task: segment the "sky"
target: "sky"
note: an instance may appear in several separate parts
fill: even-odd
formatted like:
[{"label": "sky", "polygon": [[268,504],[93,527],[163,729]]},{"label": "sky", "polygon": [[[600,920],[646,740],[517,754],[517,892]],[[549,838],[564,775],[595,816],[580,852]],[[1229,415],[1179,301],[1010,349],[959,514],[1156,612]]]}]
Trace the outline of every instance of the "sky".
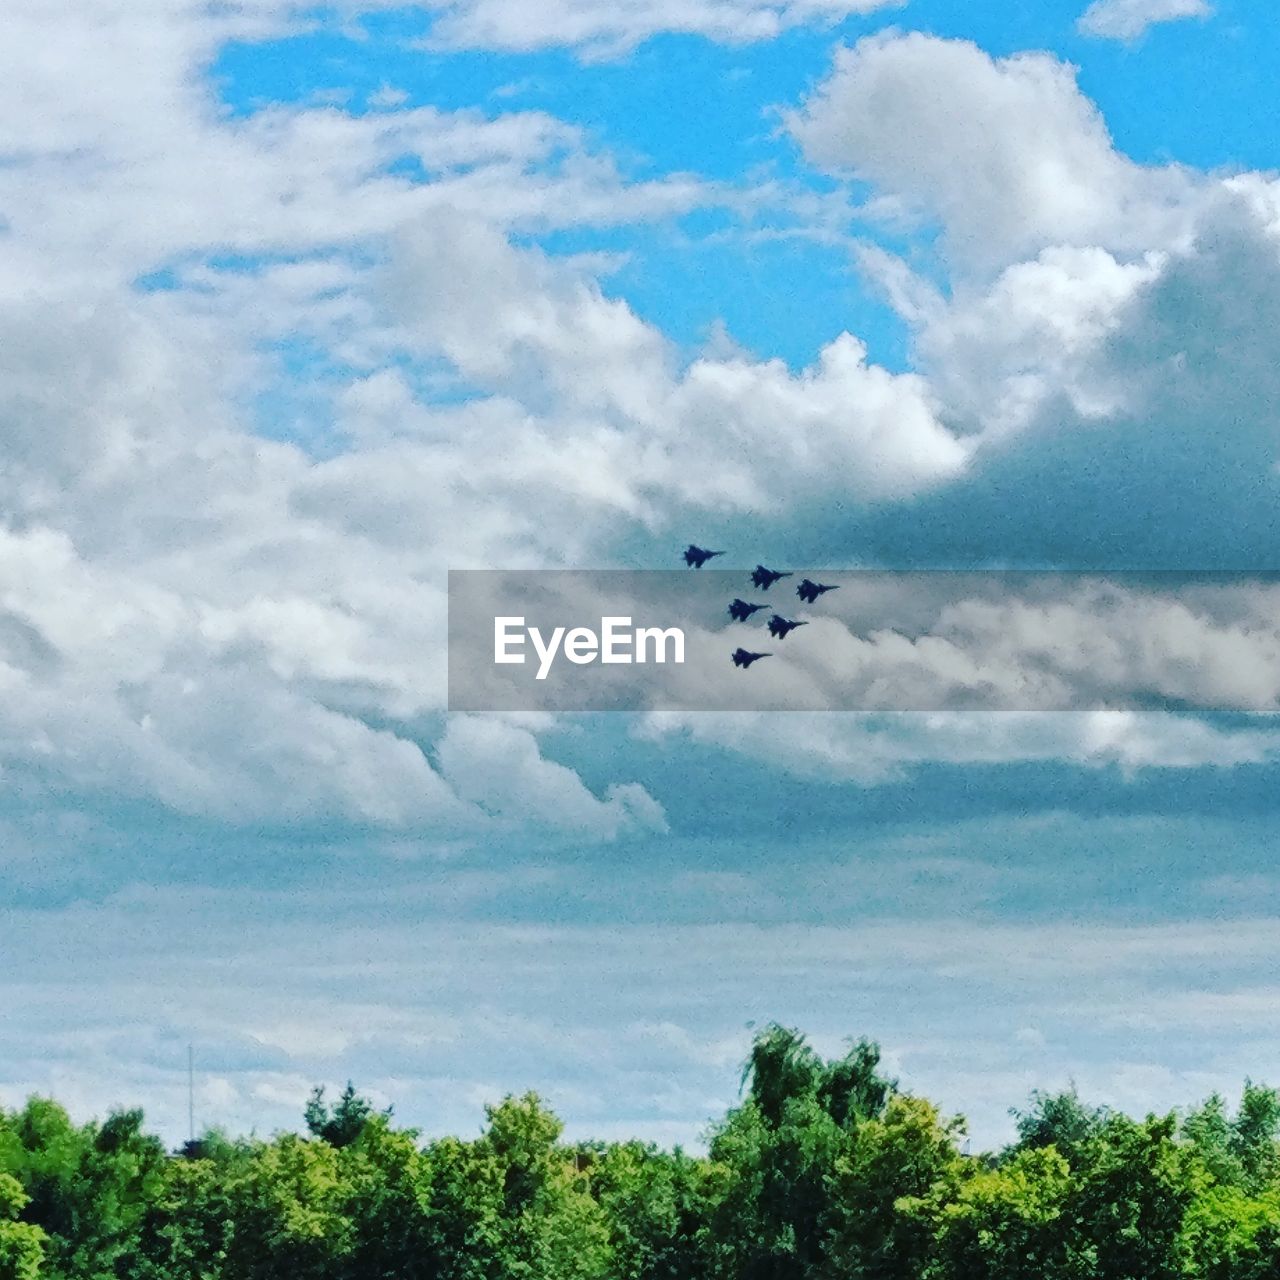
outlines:
[{"label": "sky", "polygon": [[1280,1077],[1280,883],[1273,852],[1280,779],[1280,637],[1270,596],[1183,645],[1143,650],[1144,676],[1185,693],[1149,710],[852,715],[450,715],[445,704],[446,569],[673,568],[688,540],[727,549],[726,563],[858,568],[1277,569],[1280,421],[1280,29],[1262,0],[991,0],[433,0],[312,7],[287,0],[8,0],[0,27],[0,1106],[51,1092],[82,1118],[138,1103],[170,1141],[186,1137],[187,1045],[195,1052],[197,1124],[264,1133],[297,1126],[311,1085],[349,1080],[424,1133],[476,1133],[487,1101],[535,1087],[578,1135],[695,1144],[736,1097],[751,1030],[774,1020],[804,1029],[824,1052],[869,1035],[903,1084],[966,1116],[979,1146],[1003,1142],[1030,1090],[1075,1083],[1091,1100],[1144,1113]]}]

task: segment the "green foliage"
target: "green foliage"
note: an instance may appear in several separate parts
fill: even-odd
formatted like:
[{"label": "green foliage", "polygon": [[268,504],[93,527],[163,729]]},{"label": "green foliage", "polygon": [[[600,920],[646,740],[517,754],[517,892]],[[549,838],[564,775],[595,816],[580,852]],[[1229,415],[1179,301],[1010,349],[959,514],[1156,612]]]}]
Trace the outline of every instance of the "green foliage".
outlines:
[{"label": "green foliage", "polygon": [[828,1215],[828,1275],[860,1280],[902,1280],[923,1275],[925,1264],[933,1249],[933,1233],[913,1208],[927,1199],[952,1198],[960,1178],[962,1160],[956,1149],[957,1124],[945,1124],[934,1106],[926,1100],[895,1093],[879,1116],[871,1118],[857,1128],[846,1154],[838,1158],[831,1183],[832,1205]]},{"label": "green foliage", "polygon": [[1184,1213],[1194,1195],[1185,1151],[1174,1143],[1175,1117],[1151,1117],[1141,1124],[1123,1116],[1110,1116],[1102,1129],[1081,1148],[1069,1210],[1081,1233],[1080,1252],[1092,1265],[1094,1275],[1169,1280],[1182,1274],[1179,1243]]},{"label": "green foliage", "polygon": [[1280,1274],[1280,1188],[1272,1188],[1259,1197],[1252,1196],[1237,1186],[1214,1186],[1193,1201],[1184,1219],[1182,1239],[1188,1274],[1200,1280],[1271,1280]]},{"label": "green foliage", "polygon": [[430,1194],[430,1169],[412,1130],[392,1130],[388,1113],[369,1117],[358,1139],[340,1150],[339,1175],[344,1191],[343,1211],[351,1225],[345,1267],[338,1273],[350,1280],[422,1280],[437,1274],[429,1248],[426,1215]]},{"label": "green foliage", "polygon": [[1085,1104],[1074,1091],[1035,1095],[1017,1117],[1017,1143],[995,1156],[967,1156],[956,1148],[963,1126],[881,1074],[878,1049],[864,1040],[828,1061],[793,1030],[770,1025],[757,1036],[743,1075],[744,1097],[710,1133],[709,1153],[699,1157],[635,1142],[565,1144],[559,1119],[532,1093],[493,1104],[478,1138],[421,1141],[348,1087],[332,1106],[317,1089],[305,1110],[306,1134],[237,1141],[212,1131],[168,1156],[135,1111],[114,1112],[101,1123],[75,1124],[57,1103],[35,1098],[18,1112],[0,1112],[0,1280],[1276,1280],[1280,1273],[1280,1094],[1247,1081],[1235,1111],[1217,1094],[1185,1114],[1136,1120]]},{"label": "green foliage", "polygon": [[1032,1094],[1030,1107],[1025,1111],[1013,1109],[1019,1140],[1016,1149],[1037,1149],[1052,1146],[1069,1159],[1073,1159],[1102,1129],[1108,1119],[1105,1109],[1088,1106],[1081,1101],[1074,1086],[1068,1090],[1051,1094],[1036,1090]]},{"label": "green foliage", "polygon": [[894,1084],[878,1075],[878,1049],[860,1041],[841,1059],[825,1062],[798,1032],[772,1024],[756,1038],[743,1079],[749,1090],[743,1105],[732,1112],[713,1137],[711,1156],[726,1171],[725,1191],[713,1214],[711,1260],[713,1275],[735,1280],[785,1280],[821,1274],[828,1264],[833,1233],[841,1237],[839,1248],[848,1251],[848,1233],[853,1229],[845,1218],[837,1181],[851,1176],[852,1164],[867,1150],[862,1131],[893,1105]]},{"label": "green foliage", "polygon": [[1277,1132],[1280,1128],[1280,1095],[1276,1090],[1246,1081],[1238,1113],[1231,1125],[1229,1143],[1231,1153],[1239,1163],[1246,1186],[1258,1190],[1272,1183],[1280,1170],[1277,1148]]},{"label": "green foliage", "polygon": [[46,1099],[32,1098],[21,1112],[0,1116],[0,1170],[17,1179],[29,1201],[22,1211],[22,1219],[40,1228],[47,1236],[45,1273],[60,1280],[115,1280],[126,1259],[134,1252],[146,1214],[163,1185],[165,1154],[160,1141],[142,1131],[141,1111],[113,1112],[101,1126],[94,1124],[76,1127],[61,1107]]},{"label": "green foliage", "polygon": [[718,1200],[722,1181],[718,1167],[676,1151],[670,1153],[636,1142],[581,1148],[577,1158],[588,1170],[592,1194],[600,1203],[609,1230],[615,1280],[694,1280],[706,1272],[706,1225],[710,1208]]},{"label": "green foliage", "polygon": [[903,1211],[922,1218],[934,1242],[921,1273],[929,1280],[958,1280],[962,1277],[984,1276],[989,1280],[1071,1280],[1091,1273],[1080,1265],[1072,1235],[1068,1205],[1072,1188],[1070,1167],[1054,1146],[1023,1150],[996,1168],[970,1171],[957,1187],[943,1186],[914,1204],[903,1204]]},{"label": "green foliage", "polygon": [[1234,1186],[1243,1184],[1244,1170],[1235,1149],[1237,1145],[1225,1100],[1215,1092],[1202,1104],[1188,1113],[1182,1124],[1182,1135],[1194,1160],[1198,1161],[1208,1175],[1216,1181]]},{"label": "green foliage", "polygon": [[0,1173],[0,1280],[38,1280],[44,1255],[45,1234],[38,1227],[16,1220],[29,1200],[18,1180],[6,1173]]},{"label": "green foliage", "polygon": [[[358,1094],[349,1080],[337,1103],[331,1107],[325,1103],[325,1087],[316,1086],[304,1110],[305,1123],[311,1134],[336,1148],[345,1148],[358,1140],[374,1111],[372,1103]],[[384,1116],[392,1114],[389,1109]]]},{"label": "green foliage", "polygon": [[249,1228],[236,1234],[229,1256],[234,1274],[245,1277],[290,1276],[302,1280],[330,1275],[349,1252],[350,1226],[346,1213],[337,1151],[324,1143],[307,1142],[288,1136],[266,1147],[237,1187],[236,1220]]},{"label": "green foliage", "polygon": [[447,1139],[428,1148],[432,1187],[428,1219],[431,1247],[441,1280],[592,1280],[610,1275],[609,1231],[602,1206],[590,1195],[589,1180],[572,1154],[558,1144],[562,1124],[530,1093],[487,1108],[488,1124],[485,1134],[472,1144]]}]

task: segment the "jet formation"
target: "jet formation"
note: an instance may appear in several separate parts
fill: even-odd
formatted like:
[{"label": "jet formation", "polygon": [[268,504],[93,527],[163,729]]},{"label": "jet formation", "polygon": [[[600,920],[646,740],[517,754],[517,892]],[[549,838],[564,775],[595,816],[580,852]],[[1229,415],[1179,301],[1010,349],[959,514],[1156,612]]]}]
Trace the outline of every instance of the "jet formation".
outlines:
[{"label": "jet formation", "polygon": [[[793,576],[791,571],[776,571],[758,563],[750,578],[753,587],[760,591],[767,591],[783,578]],[[809,624],[804,620],[792,620],[774,611],[766,624],[771,636],[779,640],[785,639],[792,631]],[[763,603],[754,603],[736,597],[728,606],[728,614],[736,622],[745,623],[757,612],[769,607]],[[804,578],[796,589],[797,596],[807,604],[813,604],[822,595],[839,587],[832,584],[823,584]],[[720,551],[708,550],[691,543],[684,552],[684,561],[690,568],[701,569],[711,558],[725,554]],[[755,652],[739,647],[731,655],[734,666],[745,670],[758,660],[774,655],[768,652]]]}]

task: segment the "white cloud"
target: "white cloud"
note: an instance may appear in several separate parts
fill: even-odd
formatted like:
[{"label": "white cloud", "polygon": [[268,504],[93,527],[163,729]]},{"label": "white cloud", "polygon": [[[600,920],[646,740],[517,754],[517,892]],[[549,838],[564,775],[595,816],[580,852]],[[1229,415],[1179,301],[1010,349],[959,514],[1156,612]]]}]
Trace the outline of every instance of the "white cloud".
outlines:
[{"label": "white cloud", "polygon": [[[56,309],[27,307],[0,316],[12,331],[0,358],[0,411],[11,450],[3,482],[6,505],[21,527],[0,533],[0,598],[7,622],[0,635],[8,710],[0,761],[100,797],[155,798],[177,810],[243,822],[348,820],[414,828],[428,824],[441,839],[484,828],[484,813],[455,795],[428,762],[414,735],[415,720],[444,702],[439,672],[423,654],[443,645],[443,584],[418,577],[441,547],[402,548],[399,554],[326,530],[289,507],[314,465],[295,448],[254,439],[234,428],[234,413],[184,345],[136,313],[113,307],[67,328]],[[578,819],[603,838],[653,818],[647,795],[625,787],[607,802],[610,819],[601,824],[584,787],[581,806],[539,811],[538,823],[575,829]],[[531,739],[525,757],[531,771],[541,763]]]},{"label": "white cloud", "polygon": [[788,126],[812,164],[853,174],[886,198],[941,224],[951,257],[984,265],[1015,262],[1047,245],[1102,246],[1135,250],[1166,240],[1184,223],[1193,181],[1173,168],[1155,169],[1136,165],[1115,150],[1100,111],[1078,91],[1074,69],[1048,54],[1024,53],[995,59],[972,43],[917,34],[885,33],[838,51],[832,72],[799,110],[787,116]]},{"label": "white cloud", "polygon": [[475,802],[497,818],[537,827],[566,828],[607,839],[634,828],[664,831],[667,825],[661,809],[639,785],[613,787],[602,801],[591,793],[572,770],[541,758],[535,736],[527,730],[493,717],[453,716],[435,750],[443,775],[464,798]]},{"label": "white cloud", "polygon": [[1073,70],[1045,53],[996,59],[966,42],[892,33],[869,38],[838,55],[833,71],[788,124],[812,161],[871,183],[870,209],[909,208],[943,231],[933,257],[914,249],[901,260],[874,248],[861,252],[862,265],[911,327],[917,369],[925,375],[943,421],[972,446],[959,481],[922,515],[1002,530],[1000,539],[971,531],[964,537],[1000,559],[1017,545],[1031,564],[1268,564],[1280,445],[1273,429],[1280,322],[1272,302],[1280,264],[1275,182],[1265,174],[1225,176],[1136,164],[1115,149],[1096,107],[1079,92]]},{"label": "white cloud", "polygon": [[[183,812],[295,821],[300,813],[415,829],[565,817],[602,836],[662,822],[654,802],[625,782],[591,791],[540,753],[536,730],[440,728],[443,672],[442,566],[598,563],[629,537],[671,539],[684,522],[751,520],[778,531],[979,481],[1022,441],[1053,450],[1126,436],[1199,480],[1222,443],[1203,423],[1230,405],[1233,456],[1243,474],[1265,476],[1273,460],[1274,353],[1275,187],[1259,176],[1229,181],[1136,165],[1118,153],[1070,70],[1044,54],[994,60],[971,45],[917,36],[877,36],[848,51],[791,126],[813,160],[857,171],[887,200],[919,206],[944,226],[947,298],[881,257],[881,275],[909,297],[920,373],[888,373],[853,335],[836,333],[805,371],[716,344],[692,361],[602,285],[593,267],[512,243],[513,228],[660,216],[718,195],[694,177],[629,184],[579,130],[544,114],[267,108],[238,120],[221,114],[203,69],[230,29],[181,6],[155,18],[153,55],[126,73],[93,62],[132,30],[125,9],[64,12],[57,55],[41,63],[23,53],[51,27],[38,6],[20,9],[0,89],[2,203],[12,228],[0,241],[0,278],[13,286],[0,310],[0,417],[5,429],[2,634],[15,710],[5,761],[79,788],[157,799]],[[1153,743],[1129,727],[1096,746],[995,732],[988,753],[1160,763],[1258,759],[1267,741],[1206,731]],[[303,390],[273,367],[261,343],[311,341],[335,369]],[[295,412],[317,432],[306,447],[263,439],[263,421]],[[283,254],[246,272],[206,264],[209,253]],[[141,295],[128,282],[167,265],[182,288]],[[576,10],[574,42],[605,39],[602,11]],[[817,18],[824,6],[770,8],[777,22]],[[230,11],[237,24],[281,17],[267,6]],[[388,171],[404,155],[424,166],[421,182]],[[477,786],[490,751],[512,762]],[[929,758],[919,739],[886,759]],[[950,728],[935,730],[942,756],[958,751]]]},{"label": "white cloud", "polygon": [[[411,349],[445,356],[467,381],[524,406],[550,407],[549,421],[526,412],[505,428],[510,444],[497,455],[525,488],[618,507],[652,522],[682,507],[779,513],[787,504],[819,502],[831,490],[874,497],[908,494],[953,476],[962,467],[966,451],[938,420],[927,386],[912,375],[892,375],[867,362],[864,345],[846,334],[832,340],[813,367],[796,376],[781,362],[706,355],[682,370],[668,342],[622,303],[605,297],[594,280],[533,250],[517,251],[490,227],[442,220],[406,238],[394,264],[389,299]],[[492,414],[483,425],[491,434],[503,428]]]},{"label": "white cloud", "polygon": [[592,58],[619,56],[650,37],[662,33],[692,34],[735,46],[773,38],[792,28],[807,25],[831,25],[847,17],[895,5],[902,0],[550,0],[533,6],[520,0],[423,0],[425,6],[436,14],[428,44],[527,51],[556,46],[573,46]]},{"label": "white cloud", "polygon": [[[356,115],[332,106],[265,106],[243,117],[228,116],[208,67],[225,42],[293,31],[298,7],[284,0],[219,7],[219,16],[193,0],[171,4],[77,6],[19,5],[7,18],[7,36],[0,57],[0,202],[9,234],[0,239],[0,280],[11,293],[47,295],[57,283],[79,296],[96,286],[119,287],[140,274],[206,253],[287,254],[358,248],[437,208],[529,226],[626,221],[689,209],[706,195],[695,180],[680,177],[628,184],[608,157],[593,149],[584,131],[535,110],[490,117],[475,109],[444,111],[430,107]],[[419,166],[427,182],[393,170],[396,164]]]},{"label": "white cloud", "polygon": [[1102,38],[1133,40],[1142,36],[1151,26],[1165,22],[1194,18],[1208,18],[1214,11],[1208,0],[1094,0],[1079,20],[1078,26],[1083,33]]},{"label": "white cloud", "polygon": [[[488,119],[473,111],[408,110],[358,118],[334,109],[267,109],[237,121],[220,111],[204,69],[221,41],[262,36],[287,14],[287,6],[230,6],[215,20],[200,5],[49,13],[47,6],[19,6],[0,58],[0,149],[11,158],[0,177],[8,233],[0,241],[0,277],[14,285],[0,313],[0,412],[6,443],[0,486],[13,525],[4,532],[0,574],[11,715],[0,751],[6,764],[99,797],[154,799],[177,810],[243,822],[351,821],[433,831],[439,840],[492,825],[482,808],[460,800],[424,756],[422,717],[442,708],[443,682],[431,655],[443,646],[442,565],[461,520],[428,545],[402,524],[392,548],[308,517],[302,495],[319,466],[299,449],[255,436],[244,406],[251,396],[289,394],[255,344],[308,336],[369,369],[386,356],[385,319],[368,309],[368,274],[350,252],[439,209],[529,222],[643,217],[686,206],[699,195],[696,182],[625,184],[606,157],[590,155],[581,131],[535,111]],[[572,829],[579,817],[600,839],[662,818],[643,788],[623,782],[598,803],[579,783],[579,805],[530,814],[536,825]],[[227,251],[309,257],[240,274],[199,266],[203,254]],[[172,264],[183,289],[140,296],[128,287],[134,275]],[[524,759],[531,778],[564,776],[528,741]],[[413,182],[386,172],[404,156],[421,163],[428,180]],[[115,44],[132,50],[104,67],[97,60]],[[152,44],[143,58],[134,47],[140,23]],[[516,821],[519,794],[506,793],[505,818]],[[307,411],[329,411],[318,393]]]},{"label": "white cloud", "polygon": [[636,728],[641,737],[658,739],[678,734],[698,744],[718,746],[800,776],[872,786],[901,779],[909,769],[927,762],[961,765],[996,765],[1035,761],[1071,764],[1087,768],[1117,767],[1126,773],[1150,769],[1230,768],[1280,758],[1280,732],[1218,729],[1194,719],[1163,713],[1097,711],[1052,713],[1012,712],[901,714],[876,717],[851,713],[730,714],[654,712]]},{"label": "white cloud", "polygon": [[[399,886],[376,886],[346,914],[317,923],[295,895],[243,890],[142,891],[50,911],[11,911],[0,1098],[15,1104],[27,1090],[53,1090],[82,1116],[139,1101],[169,1137],[185,1136],[186,1044],[195,1042],[200,1121],[258,1130],[297,1126],[309,1083],[348,1079],[394,1102],[398,1120],[434,1131],[473,1132],[482,1102],[513,1088],[538,1087],[582,1135],[619,1118],[619,1097],[627,1100],[631,1135],[696,1142],[707,1120],[733,1102],[752,1015],[800,1025],[832,1051],[849,1035],[876,1034],[905,1082],[971,1114],[979,1145],[1008,1133],[1007,1109],[1035,1086],[1053,1086],[1033,1036],[1012,1064],[1009,1044],[1030,1025],[1055,1046],[1053,1072],[1076,1076],[1087,1095],[1141,1109],[1191,1102],[1215,1086],[1231,1092],[1275,1052],[1275,991],[1255,979],[1273,952],[1276,921],[1267,914],[1178,923],[962,917],[944,895],[910,921],[856,893],[871,866],[850,865],[848,904],[837,924],[814,921],[838,869],[824,863],[810,879],[789,877],[777,921],[637,923],[625,917],[587,923],[439,919],[431,906],[438,884],[420,885],[408,900]],[[1109,859],[1129,835],[1113,824],[1067,824],[1061,838],[1097,841]],[[617,868],[634,895],[651,882]],[[324,961],[316,964],[316,927],[324,928]],[[1002,854],[991,861],[1001,878],[1010,872]],[[1227,1043],[1204,1032],[1231,1029]],[[1141,1068],[1162,1061],[1159,1079]]]}]

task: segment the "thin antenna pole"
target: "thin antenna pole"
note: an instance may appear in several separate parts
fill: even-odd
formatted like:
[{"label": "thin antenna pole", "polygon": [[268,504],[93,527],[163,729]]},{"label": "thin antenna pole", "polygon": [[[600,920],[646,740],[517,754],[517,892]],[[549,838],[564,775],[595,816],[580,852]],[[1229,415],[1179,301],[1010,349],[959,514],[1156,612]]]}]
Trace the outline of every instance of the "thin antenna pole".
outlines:
[{"label": "thin antenna pole", "polygon": [[193,1145],[195,1141],[194,1114],[194,1070],[193,1047],[189,1042],[188,1049],[188,1089],[189,1135],[190,1141]]}]

